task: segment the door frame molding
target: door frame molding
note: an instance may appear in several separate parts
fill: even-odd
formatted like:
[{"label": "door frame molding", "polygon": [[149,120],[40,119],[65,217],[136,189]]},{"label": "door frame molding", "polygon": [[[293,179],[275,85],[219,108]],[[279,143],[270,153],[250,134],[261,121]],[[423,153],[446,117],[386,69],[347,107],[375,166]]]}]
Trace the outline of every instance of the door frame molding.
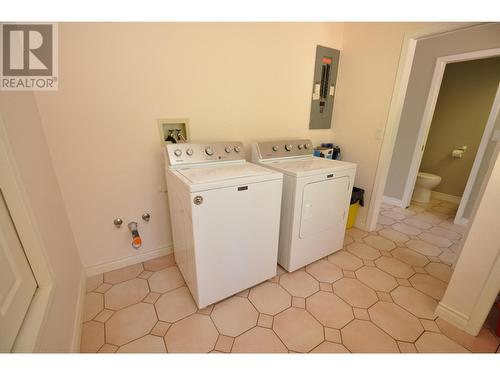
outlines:
[{"label": "door frame molding", "polygon": [[9,183],[8,189],[10,198],[7,203],[10,209],[11,216],[21,239],[26,256],[31,267],[38,286],[12,349],[12,352],[37,352],[40,334],[45,324],[54,293],[54,281],[53,273],[46,258],[46,254],[40,232],[37,226],[34,214],[29,204],[29,200],[20,175],[12,150],[8,141],[7,132],[2,119],[0,115],[0,158],[5,159]]},{"label": "door frame molding", "polygon": [[476,180],[478,172],[483,160],[486,149],[491,139],[496,120],[500,109],[500,83],[499,83],[486,125],[482,136],[478,150],[475,157],[474,162],[465,187],[454,221],[455,224],[467,224],[469,218],[464,218],[463,215],[468,204],[471,192]]},{"label": "door frame molding", "polygon": [[[429,133],[443,78],[446,66],[449,63],[462,62],[492,57],[500,55],[500,48],[481,50],[472,52],[449,55],[440,57],[437,59],[426,104],[421,122],[416,144],[414,150],[411,164],[407,180],[405,186],[402,202],[405,207],[410,205],[412,196],[418,173],[423,156],[423,152]],[[485,134],[489,131],[490,135],[493,128],[491,123],[487,123],[482,135],[481,145],[477,152],[473,168],[469,175],[468,186],[473,172],[474,174],[474,179],[480,164],[477,160],[477,156],[484,153],[489,135]],[[462,202],[466,193],[469,195],[473,182],[472,182],[468,192],[466,190],[462,198]]]}]

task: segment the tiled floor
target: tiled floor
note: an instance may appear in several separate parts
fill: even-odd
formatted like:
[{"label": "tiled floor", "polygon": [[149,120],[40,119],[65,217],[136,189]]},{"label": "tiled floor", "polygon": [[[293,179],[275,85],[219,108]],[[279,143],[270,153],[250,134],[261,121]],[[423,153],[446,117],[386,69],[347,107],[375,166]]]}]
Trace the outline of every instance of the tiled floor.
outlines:
[{"label": "tiled floor", "polygon": [[172,257],[167,256],[89,278],[88,283],[81,347],[81,352],[254,352],[321,352],[331,353],[354,352],[498,352],[499,341],[492,331],[494,316],[490,318],[478,337],[472,337],[433,315],[437,302],[442,297],[452,272],[450,267],[464,229],[451,223],[457,206],[446,202],[433,201],[427,205],[414,204],[407,210],[383,204],[376,232],[369,233],[356,229],[347,230],[344,249],[293,273],[288,273],[279,267],[276,277],[207,308],[198,310]]}]

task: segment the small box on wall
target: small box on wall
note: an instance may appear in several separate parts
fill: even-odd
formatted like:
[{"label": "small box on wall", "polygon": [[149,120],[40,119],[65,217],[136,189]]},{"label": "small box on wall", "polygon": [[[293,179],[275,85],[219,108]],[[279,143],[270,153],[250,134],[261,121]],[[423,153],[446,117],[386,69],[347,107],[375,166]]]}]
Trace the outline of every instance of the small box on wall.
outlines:
[{"label": "small box on wall", "polygon": [[189,119],[158,119],[158,126],[160,137],[161,146],[163,147],[167,144],[174,143],[183,143],[189,141]]}]

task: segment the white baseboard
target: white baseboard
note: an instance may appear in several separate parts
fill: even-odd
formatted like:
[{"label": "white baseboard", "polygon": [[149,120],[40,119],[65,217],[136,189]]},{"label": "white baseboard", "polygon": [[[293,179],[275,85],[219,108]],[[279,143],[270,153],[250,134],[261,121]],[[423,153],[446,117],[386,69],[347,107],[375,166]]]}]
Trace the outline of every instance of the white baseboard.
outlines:
[{"label": "white baseboard", "polygon": [[469,317],[461,313],[450,307],[445,305],[441,302],[439,302],[436,311],[436,315],[441,318],[453,325],[465,331],[467,329],[469,321]]},{"label": "white baseboard", "polygon": [[114,270],[135,264],[166,255],[173,253],[173,245],[169,245],[164,247],[139,254],[125,257],[120,259],[87,267],[86,268],[86,273],[87,277],[96,275]]},{"label": "white baseboard", "polygon": [[392,205],[399,207],[404,207],[403,205],[403,201],[399,199],[394,198],[385,196],[384,195],[382,200],[383,202],[384,203]]},{"label": "white baseboard", "polygon": [[431,197],[436,199],[453,203],[460,204],[462,197],[455,196],[447,194],[440,192],[435,191],[431,191]]},{"label": "white baseboard", "polygon": [[84,310],[84,304],[86,293],[86,281],[87,277],[85,269],[82,269],[80,277],[79,292],[77,303],[73,331],[73,335],[72,344],[70,349],[72,353],[79,353],[80,351],[81,333],[83,320]]},{"label": "white baseboard", "polygon": [[454,224],[460,225],[463,226],[467,226],[469,222],[470,221],[466,218],[463,218],[463,217],[459,219],[455,219]]}]

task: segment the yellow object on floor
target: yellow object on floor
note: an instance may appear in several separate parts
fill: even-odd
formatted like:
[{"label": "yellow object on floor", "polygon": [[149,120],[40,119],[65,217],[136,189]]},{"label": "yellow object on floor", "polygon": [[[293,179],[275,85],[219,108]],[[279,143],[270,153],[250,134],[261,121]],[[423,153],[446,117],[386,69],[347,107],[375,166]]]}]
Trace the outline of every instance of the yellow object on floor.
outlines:
[{"label": "yellow object on floor", "polygon": [[347,229],[352,228],[356,220],[357,213],[360,205],[359,202],[357,202],[355,203],[350,205],[346,227]]}]

